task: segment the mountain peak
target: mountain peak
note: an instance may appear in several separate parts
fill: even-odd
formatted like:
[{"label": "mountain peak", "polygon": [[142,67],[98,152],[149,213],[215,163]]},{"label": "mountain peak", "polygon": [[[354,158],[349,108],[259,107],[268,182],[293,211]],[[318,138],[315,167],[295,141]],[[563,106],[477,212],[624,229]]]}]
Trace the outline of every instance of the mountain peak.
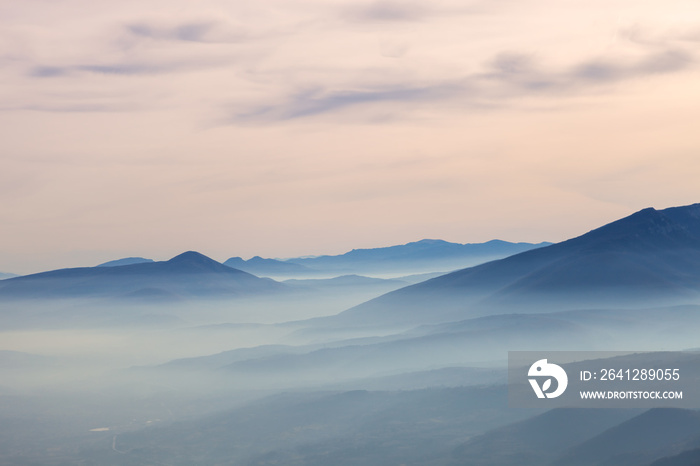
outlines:
[{"label": "mountain peak", "polygon": [[89,267],[57,270],[0,281],[0,297],[45,297],[96,296],[144,299],[149,301],[191,296],[230,296],[268,291],[282,290],[283,286],[271,280],[263,280],[248,273],[224,265],[200,253],[193,251],[188,251],[165,261],[140,263],[115,267]]},{"label": "mountain peak", "polygon": [[128,257],[124,258],[110,261],[97,265],[96,267],[111,267],[127,265],[131,265],[141,263],[146,263],[155,262],[151,259],[148,259],[140,257]]},{"label": "mountain peak", "polygon": [[589,245],[594,245],[625,250],[643,248],[670,248],[700,245],[700,204],[693,204],[687,206],[675,207],[659,210],[650,207],[643,209],[628,216],[603,226],[581,236],[560,244],[585,242]]},{"label": "mountain peak", "polygon": [[177,270],[189,272],[226,272],[236,270],[224,265],[196,251],[187,251],[165,262],[174,270]]},{"label": "mountain peak", "polygon": [[173,263],[182,262],[214,262],[218,263],[218,262],[198,252],[194,251],[187,251],[172,258],[167,262]]},{"label": "mountain peak", "polygon": [[[572,239],[546,247],[533,249],[498,260],[459,270],[379,297],[339,314],[335,322],[351,322],[355,319],[385,323],[402,322],[420,323],[455,320],[493,313],[510,313],[515,308],[540,312],[595,308],[664,305],[695,302],[700,294],[700,204],[658,210],[651,208],[644,209]],[[425,314],[425,308],[438,309],[429,315]]]},{"label": "mountain peak", "polygon": [[[447,241],[439,239],[424,239],[417,241],[412,244],[443,244],[447,243]],[[412,243],[407,243],[410,244]]]},{"label": "mountain peak", "polygon": [[245,264],[246,262],[245,260],[238,256],[236,257],[232,257],[228,259],[224,262],[223,261],[224,265],[231,266],[234,264],[240,265],[241,264]]}]

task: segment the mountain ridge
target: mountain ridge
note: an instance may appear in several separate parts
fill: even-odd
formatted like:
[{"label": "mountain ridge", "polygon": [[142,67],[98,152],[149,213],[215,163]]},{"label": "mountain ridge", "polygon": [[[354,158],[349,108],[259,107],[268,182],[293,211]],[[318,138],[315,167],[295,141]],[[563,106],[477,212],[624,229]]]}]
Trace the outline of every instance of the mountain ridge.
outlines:
[{"label": "mountain ridge", "polygon": [[154,262],[154,260],[141,257],[126,257],[128,258],[117,259],[102,263],[95,267],[113,267],[117,266],[130,265],[139,263],[150,262]]},{"label": "mountain ridge", "polygon": [[657,299],[661,302],[699,296],[700,289],[700,204],[660,210],[648,208],[568,240],[457,271],[391,292],[319,322],[341,324],[361,320],[380,323],[430,323],[460,320],[467,317],[508,311],[513,308],[532,310],[539,307],[542,312],[554,309],[574,309],[581,306],[616,305],[642,300]]},{"label": "mountain ridge", "polygon": [[439,258],[452,257],[460,253],[464,254],[468,253],[473,256],[479,256],[508,255],[528,249],[546,246],[552,244],[547,242],[535,243],[518,242],[514,243],[496,239],[481,243],[454,243],[438,239],[423,239],[421,240],[392,246],[373,248],[355,248],[348,252],[337,255],[325,255],[310,257],[288,259],[285,261],[310,266],[314,264],[326,264],[339,263],[345,261],[388,260],[396,261],[419,260],[434,260]]},{"label": "mountain ridge", "polygon": [[286,289],[284,285],[269,279],[262,279],[248,273],[224,265],[200,253],[193,251],[187,251],[166,261],[137,263],[113,267],[84,267],[60,269],[3,280],[0,284],[0,297],[75,297],[88,296],[137,297],[141,295],[151,297],[156,296],[183,295],[234,294],[266,290],[270,291]]},{"label": "mountain ridge", "polygon": [[276,277],[305,278],[319,277],[326,278],[338,275],[366,275],[391,273],[402,275],[430,272],[444,272],[511,255],[522,251],[545,246],[552,243],[528,243],[524,242],[514,243],[496,239],[481,243],[453,243],[438,239],[425,239],[414,242],[378,248],[357,248],[339,255],[308,256],[283,259],[267,259],[257,256],[246,261],[240,257],[231,257],[223,264],[259,275]]}]

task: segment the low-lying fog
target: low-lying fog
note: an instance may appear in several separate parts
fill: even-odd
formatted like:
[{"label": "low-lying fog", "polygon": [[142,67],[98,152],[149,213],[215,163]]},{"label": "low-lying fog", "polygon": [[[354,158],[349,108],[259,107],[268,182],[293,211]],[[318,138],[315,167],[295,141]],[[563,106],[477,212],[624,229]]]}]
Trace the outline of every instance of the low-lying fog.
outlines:
[{"label": "low-lying fog", "polygon": [[[124,300],[16,300],[2,303],[3,329],[0,333],[0,452],[0,464],[12,464],[19,457],[43,464],[78,462],[94,456],[98,464],[178,464],[157,462],[160,454],[134,456],[126,463],[127,440],[139,445],[154,426],[170,426],[173,421],[196,422],[202,417],[235,410],[268,410],[280,402],[279,410],[288,410],[301,400],[266,398],[283,392],[313,398],[351,390],[369,390],[385,393],[408,390],[429,406],[442,396],[426,390],[436,387],[472,390],[468,399],[479,400],[492,387],[505,385],[507,350],[681,350],[696,347],[700,322],[700,307],[692,305],[645,309],[605,309],[571,310],[572,302],[562,303],[562,312],[483,315],[459,321],[410,324],[398,319],[391,323],[371,323],[360,314],[342,319],[342,326],[329,317],[390,290],[343,283],[322,289],[303,289],[281,295],[232,299],[195,299],[166,303],[146,303]],[[461,420],[463,430],[499,425],[531,414],[506,412],[502,400],[494,403],[481,422]],[[363,406],[368,417],[373,409],[388,409],[394,401],[382,399]],[[315,435],[307,432],[297,441],[312,442],[328,438],[321,427]],[[284,448],[286,440],[272,439],[269,448]],[[239,449],[255,455],[266,449],[261,444],[251,450]],[[402,308],[394,308],[389,313],[400,316]],[[337,428],[354,424],[344,419]]]}]

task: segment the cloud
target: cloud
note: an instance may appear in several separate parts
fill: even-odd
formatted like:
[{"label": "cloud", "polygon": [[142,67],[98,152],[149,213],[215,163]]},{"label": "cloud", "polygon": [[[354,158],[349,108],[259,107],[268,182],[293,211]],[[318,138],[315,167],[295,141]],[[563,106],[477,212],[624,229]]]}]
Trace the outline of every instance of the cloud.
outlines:
[{"label": "cloud", "polygon": [[239,47],[231,48],[227,44],[235,44],[251,39],[243,30],[223,21],[208,20],[204,21],[185,21],[172,24],[166,24],[150,21],[138,21],[119,25],[118,29],[109,31],[98,41],[83,50],[82,56],[78,53],[65,54],[63,59],[56,57],[48,56],[42,60],[30,55],[24,56],[25,75],[34,78],[56,78],[87,73],[121,76],[152,75],[187,72],[229,66],[244,54],[255,57],[254,51]]},{"label": "cloud", "polygon": [[132,76],[141,75],[154,75],[184,72],[189,72],[219,67],[225,67],[232,63],[233,59],[228,57],[190,58],[183,57],[179,59],[160,59],[154,58],[149,60],[141,59],[127,58],[109,63],[87,63],[59,66],[49,66],[41,65],[31,66],[28,72],[29,77],[42,78],[51,78],[67,76],[83,72],[110,75]]},{"label": "cloud", "polygon": [[691,27],[676,27],[664,30],[657,30],[636,24],[618,31],[619,36],[633,43],[648,47],[668,48],[674,45],[682,44],[686,42],[696,42],[700,41],[700,27],[695,26]]},{"label": "cloud", "polygon": [[534,67],[534,59],[529,55],[520,53],[505,52],[495,56],[490,65],[493,70],[500,74],[515,75],[530,72]]},{"label": "cloud", "polygon": [[167,41],[178,41],[204,43],[234,43],[239,42],[247,38],[249,35],[240,28],[228,23],[212,20],[198,21],[184,22],[173,25],[166,25],[143,21],[127,24],[124,28],[128,34],[136,37]]},{"label": "cloud", "polygon": [[685,32],[680,38],[682,40],[693,42],[700,42],[700,28],[693,29],[695,30]]},{"label": "cloud", "polygon": [[90,64],[74,66],[71,69],[75,71],[81,71],[109,75],[147,75],[162,74],[174,72],[198,70],[204,67],[208,67],[208,64],[198,61],[194,61],[180,60],[182,61],[158,62],[126,62],[110,64]]},{"label": "cloud", "polygon": [[421,2],[410,0],[377,0],[370,2],[352,2],[341,9],[339,15],[342,20],[355,22],[398,23],[409,23],[430,20],[440,17],[453,19],[465,15],[481,14],[491,9],[492,5],[486,2],[473,2],[467,3],[460,1],[453,1],[447,0],[428,2]]},{"label": "cloud", "polygon": [[322,88],[317,88],[298,92],[291,96],[286,103],[278,106],[266,106],[236,116],[235,120],[288,120],[312,116],[341,110],[351,107],[366,104],[373,104],[395,102],[412,102],[434,100],[444,98],[454,93],[453,85],[443,85],[431,87],[393,87],[377,88],[349,91],[328,91]]},{"label": "cloud", "polygon": [[372,108],[391,113],[400,113],[399,106],[407,104],[451,106],[464,110],[490,108],[508,105],[516,99],[533,95],[556,96],[582,94],[599,86],[617,83],[642,77],[678,72],[690,68],[695,62],[694,56],[680,49],[670,49],[659,52],[655,51],[635,60],[587,60],[556,70],[548,70],[538,64],[531,55],[508,52],[498,54],[486,64],[484,71],[450,80],[440,80],[418,85],[410,82],[411,77],[407,76],[404,82],[398,81],[380,86],[357,83],[350,89],[334,89],[329,86],[316,85],[301,91],[297,90],[290,91],[289,96],[278,104],[261,105],[244,112],[236,112],[228,121],[234,123],[284,121],[340,112],[353,108]]},{"label": "cloud", "polygon": [[428,13],[428,9],[422,4],[411,2],[401,2],[386,0],[380,0],[367,4],[353,7],[345,11],[344,17],[356,21],[415,21],[420,20],[426,17]]},{"label": "cloud", "polygon": [[[368,40],[366,28],[327,29],[329,23],[309,21],[280,40],[279,34],[251,36],[224,15],[204,17],[182,17],[178,20],[137,20],[118,23],[105,40],[78,53],[70,52],[59,58],[46,54],[36,54],[45,61],[29,59],[21,71],[38,82],[74,78],[76,83],[86,74],[110,76],[116,85],[131,85],[127,78],[119,84],[118,77],[178,74],[220,68],[224,72],[212,73],[206,78],[218,89],[201,88],[208,104],[227,109],[223,120],[229,123],[267,123],[354,112],[372,120],[400,118],[421,109],[469,112],[479,109],[527,105],[523,97],[544,96],[536,105],[547,107],[549,97],[575,96],[640,77],[679,72],[692,67],[695,56],[677,44],[662,42],[651,44],[631,42],[616,50],[617,57],[607,50],[600,57],[581,59],[577,50],[568,50],[570,63],[550,64],[536,53],[474,49],[474,56],[463,53],[450,64],[440,53],[432,54],[433,44],[409,43],[413,35],[400,31]],[[447,14],[449,1],[429,6],[411,1],[379,0],[346,8],[345,13],[360,21],[418,21],[428,17],[448,24],[456,21]],[[91,105],[68,105],[70,111],[90,111]],[[391,64],[376,56],[400,57]],[[415,52],[402,59],[409,44]],[[321,36],[331,38],[327,42],[318,40]],[[465,51],[460,42],[455,50]]]},{"label": "cloud", "polygon": [[[486,68],[484,72],[473,75],[469,79],[482,87],[488,86],[494,94],[490,98],[507,97],[525,92],[542,92],[564,87],[563,78],[556,72],[544,70],[531,55],[511,52],[502,52],[486,63]],[[500,86],[494,89],[494,85]]]},{"label": "cloud", "polygon": [[570,78],[575,81],[604,82],[612,82],[644,76],[676,72],[687,68],[693,64],[695,60],[691,54],[678,49],[670,49],[655,53],[635,62],[623,63],[606,60],[596,60],[583,63],[574,67],[570,74]]},{"label": "cloud", "polygon": [[0,106],[0,111],[4,112],[21,110],[26,111],[32,111],[54,113],[117,113],[132,112],[141,109],[141,106],[131,103],[120,102],[104,103],[77,103],[55,104],[27,104],[19,106]]},{"label": "cloud", "polygon": [[69,73],[70,70],[64,67],[52,66],[43,66],[33,66],[29,71],[29,76],[33,77],[46,78],[63,76]]},{"label": "cloud", "polygon": [[660,74],[665,74],[683,71],[693,66],[696,60],[692,54],[680,49],[668,49],[648,52],[640,58],[632,59],[622,57],[616,60],[610,58],[590,59],[584,60],[559,70],[550,70],[538,65],[529,55],[515,54],[500,54],[489,65],[489,71],[477,77],[476,81],[488,81],[501,83],[504,91],[510,90],[511,93],[534,92],[544,93],[549,92],[559,95],[563,92],[574,94],[584,92],[594,86],[609,84]]}]

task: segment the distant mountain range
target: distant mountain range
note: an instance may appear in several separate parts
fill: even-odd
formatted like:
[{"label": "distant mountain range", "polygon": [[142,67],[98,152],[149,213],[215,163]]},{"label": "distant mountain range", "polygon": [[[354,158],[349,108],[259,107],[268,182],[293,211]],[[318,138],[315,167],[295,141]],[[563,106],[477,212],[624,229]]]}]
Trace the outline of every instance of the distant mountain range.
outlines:
[{"label": "distant mountain range", "polygon": [[130,258],[125,258],[111,261],[100,264],[96,267],[113,267],[118,266],[138,264],[143,263],[154,262],[154,260],[140,257],[128,257]]},{"label": "distant mountain range", "polygon": [[[421,273],[443,273],[507,256],[532,249],[546,246],[552,243],[512,243],[498,240],[494,240],[484,243],[464,244],[452,243],[441,240],[426,240],[419,241],[396,246],[368,249],[356,249],[341,255],[293,258],[282,260],[256,256],[247,260],[240,257],[232,257],[223,262],[224,265],[261,277],[269,277],[277,279],[292,278],[296,279],[317,278],[330,278],[342,275],[381,274],[407,275]],[[99,264],[97,267],[111,267],[151,262],[154,260],[141,257],[128,257]],[[7,278],[16,276],[8,273]]]},{"label": "distant mountain range", "polygon": [[18,275],[10,273],[4,273],[0,272],[0,280],[17,277]]},{"label": "distant mountain range", "polygon": [[[421,280],[420,276],[407,277],[407,282],[381,280],[355,276],[355,271],[376,272],[391,271],[397,275],[405,275],[418,271],[439,272],[470,261],[479,262],[548,244],[510,243],[496,240],[479,244],[459,244],[436,240],[425,240],[404,245],[373,249],[360,249],[338,256],[323,256],[315,258],[301,258],[286,260],[266,259],[256,256],[248,260],[237,257],[230,258],[222,264],[195,252],[185,253],[170,260],[157,262],[144,257],[130,257],[109,261],[96,266],[56,270],[19,277],[11,274],[0,274],[0,298],[39,298],[96,296],[129,298],[154,301],[166,301],[186,297],[254,293],[291,286],[306,289],[346,287],[375,288],[379,294]],[[297,280],[284,285],[257,277],[293,277]],[[182,274],[195,274],[197,279],[184,279]],[[302,281],[314,277],[329,277],[315,281]]]},{"label": "distant mountain range", "polygon": [[309,278],[318,277],[327,278],[342,275],[363,275],[392,274],[396,276],[430,272],[446,272],[504,257],[528,250],[549,245],[552,243],[513,243],[497,240],[493,240],[485,243],[465,244],[452,243],[441,240],[424,239],[420,241],[388,247],[365,249],[355,249],[342,255],[292,258],[283,260],[267,259],[256,256],[246,261],[239,257],[233,257],[225,261],[224,264],[256,275],[277,278]]},{"label": "distant mountain range", "polygon": [[[700,204],[662,210],[646,209],[573,239],[552,245],[494,241],[478,244],[458,244],[437,240],[424,240],[399,246],[373,249],[357,249],[342,255],[292,259],[284,261],[256,257],[247,261],[233,257],[224,265],[195,252],[187,252],[168,261],[155,262],[142,258],[126,258],[87,268],[66,269],[0,280],[0,297],[60,297],[87,296],[130,297],[155,300],[191,296],[227,295],[266,292],[296,285],[308,286],[313,282],[283,284],[261,279],[229,265],[280,275],[304,274],[310,270],[332,274],[348,268],[362,268],[376,271],[418,268],[418,264],[444,265],[451,261],[481,260],[489,256],[504,255],[520,250],[524,252],[451,273],[391,292],[334,316],[318,321],[319,325],[350,326],[381,324],[408,326],[417,324],[456,321],[478,316],[517,312],[534,312],[641,304],[645,306],[681,303],[700,296]],[[341,285],[339,280],[315,285]],[[351,280],[356,286],[361,279],[356,277]]]},{"label": "distant mountain range", "polygon": [[184,297],[231,296],[274,292],[284,290],[286,286],[268,279],[262,279],[248,273],[228,267],[199,253],[190,251],[179,255],[167,261],[157,262],[140,262],[127,265],[75,268],[57,270],[24,276],[0,281],[0,298],[55,298],[92,297],[128,298],[163,300]]},{"label": "distant mountain range", "polygon": [[420,241],[395,246],[369,249],[356,249],[341,255],[289,259],[285,262],[306,266],[309,269],[318,271],[361,274],[384,273],[401,271],[405,274],[423,271],[449,271],[508,256],[521,252],[549,245],[552,243],[514,243],[498,240],[494,240],[483,243],[465,244],[453,243],[441,240],[425,239]]},{"label": "distant mountain range", "polygon": [[290,262],[273,259],[265,259],[259,256],[256,256],[246,261],[239,257],[233,257],[223,262],[224,265],[241,270],[245,271],[252,274],[260,276],[304,276],[315,275],[317,272],[302,265]]},{"label": "distant mountain range", "polygon": [[700,203],[688,206],[657,210],[649,208],[570,240],[458,271],[389,293],[326,320],[328,324],[346,325],[352,323],[424,323],[459,320],[471,316],[507,312],[539,312],[603,306],[655,305],[688,302],[700,296]]}]

